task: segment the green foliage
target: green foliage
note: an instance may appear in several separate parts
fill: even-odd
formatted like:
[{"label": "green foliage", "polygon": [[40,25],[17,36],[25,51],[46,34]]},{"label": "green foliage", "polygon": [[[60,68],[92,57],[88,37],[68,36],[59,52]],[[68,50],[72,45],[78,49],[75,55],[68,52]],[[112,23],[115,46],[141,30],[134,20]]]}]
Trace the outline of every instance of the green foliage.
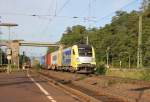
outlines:
[{"label": "green foliage", "polygon": [[39,65],[38,63],[35,67],[35,68],[40,69],[41,69],[40,63]]},{"label": "green foliage", "polygon": [[106,64],[100,63],[98,65],[97,63],[96,74],[105,75],[105,72],[106,74],[107,69],[105,65]]},{"label": "green foliage", "polygon": [[59,48],[57,47],[49,47],[47,51],[47,53],[50,53],[55,51]]},{"label": "green foliage", "polygon": [[28,56],[24,55],[19,55],[19,65],[22,67],[23,64],[28,62],[29,63],[30,62],[30,58]]},{"label": "green foliage", "polygon": [[[106,51],[108,47],[110,48],[109,53],[109,62],[110,66],[115,67],[119,67],[119,62],[121,59],[122,65],[122,67],[128,67],[129,59],[129,54],[131,58],[131,67],[136,67],[137,61],[138,36],[138,32],[139,30],[138,26],[139,22],[139,11],[133,11],[129,13],[128,13],[124,11],[117,11],[115,16],[112,18],[112,22],[110,24],[106,24],[104,27],[98,28],[92,28],[88,29],[81,25],[77,25],[72,27],[68,27],[62,37],[60,41],[60,43],[64,44],[66,46],[71,46],[78,43],[84,43],[86,42],[86,38],[88,35],[89,39],[89,44],[94,46],[96,54],[96,61],[99,62],[106,62]],[[150,67],[150,19],[150,4],[147,9],[147,10],[144,11],[143,15],[143,19],[142,26],[143,24],[142,35],[142,44],[143,66],[146,67]]]},{"label": "green foliage", "polygon": [[150,80],[150,70],[146,70],[142,72],[142,74],[141,79],[144,80]]},{"label": "green foliage", "polygon": [[17,65],[11,64],[11,68],[13,69],[17,69],[18,68]]},{"label": "green foliage", "polygon": [[85,27],[80,25],[75,25],[77,26],[73,26],[72,28],[67,28],[66,32],[64,33],[62,39],[59,41],[63,44],[69,46],[71,46],[76,43],[83,43],[84,42],[84,38],[83,38],[85,34],[86,36],[86,28]]}]

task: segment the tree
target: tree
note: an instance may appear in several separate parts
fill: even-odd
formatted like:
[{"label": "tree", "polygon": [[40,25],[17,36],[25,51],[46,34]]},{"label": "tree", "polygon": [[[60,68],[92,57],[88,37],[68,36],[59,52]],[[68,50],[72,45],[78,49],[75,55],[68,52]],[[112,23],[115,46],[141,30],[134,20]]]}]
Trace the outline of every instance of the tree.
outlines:
[{"label": "tree", "polygon": [[[73,27],[68,27],[64,33],[59,43],[65,44],[67,47],[78,43],[82,43],[86,42],[86,41],[85,37],[88,36],[89,38],[89,44],[94,46],[96,53],[96,60],[98,63],[102,61],[105,62],[106,60],[106,50],[109,46],[110,48],[110,57],[112,64],[114,67],[118,67],[119,65],[119,60],[121,60],[123,64],[124,68],[128,66],[128,54],[130,54],[131,58],[131,67],[135,67],[137,62],[137,51],[138,41],[137,43],[138,35],[138,27],[139,11],[133,11],[129,13],[128,13],[124,11],[117,11],[115,16],[112,18],[112,22],[110,24],[106,24],[104,27],[87,29],[87,28],[81,25],[71,26]],[[150,2],[146,10],[143,11],[143,35],[142,39],[143,47],[142,45],[143,55],[143,63],[146,67],[150,66],[150,22]]]}]

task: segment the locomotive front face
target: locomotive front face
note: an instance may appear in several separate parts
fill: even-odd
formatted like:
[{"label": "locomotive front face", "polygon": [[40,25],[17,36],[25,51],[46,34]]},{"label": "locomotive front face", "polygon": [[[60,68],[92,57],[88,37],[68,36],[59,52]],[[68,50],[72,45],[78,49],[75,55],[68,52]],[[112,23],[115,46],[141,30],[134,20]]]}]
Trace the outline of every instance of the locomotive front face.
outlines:
[{"label": "locomotive front face", "polygon": [[95,62],[95,55],[92,47],[88,45],[81,45],[83,46],[79,46],[78,49],[79,57],[77,58],[78,62],[83,63],[90,63]]},{"label": "locomotive front face", "polygon": [[78,57],[76,58],[77,66],[77,70],[91,71],[94,70],[94,69],[96,65],[95,59],[95,55],[94,48],[92,46],[86,45],[78,45]]}]

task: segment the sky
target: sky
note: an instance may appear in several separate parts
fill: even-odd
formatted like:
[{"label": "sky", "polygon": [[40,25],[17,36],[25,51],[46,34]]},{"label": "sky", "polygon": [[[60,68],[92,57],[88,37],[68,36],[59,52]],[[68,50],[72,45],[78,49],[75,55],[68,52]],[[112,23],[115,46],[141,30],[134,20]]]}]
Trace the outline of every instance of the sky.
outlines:
[{"label": "sky", "polygon": [[[111,22],[111,18],[115,15],[115,12],[119,10],[123,10],[129,12],[133,10],[139,10],[142,0],[0,0],[0,21],[3,23],[15,23],[19,25],[19,26],[11,28],[11,39],[19,39],[27,41],[40,42],[47,42],[54,43],[60,40],[61,36],[68,26],[69,27],[76,25],[83,25],[87,27],[87,28],[92,27],[102,27]],[[33,56],[41,56],[45,54],[47,48],[26,47],[22,47],[20,48],[20,52],[21,54],[24,50],[26,53],[26,55]],[[8,40],[8,28],[4,27],[0,28],[2,35],[0,35],[0,39]]]}]

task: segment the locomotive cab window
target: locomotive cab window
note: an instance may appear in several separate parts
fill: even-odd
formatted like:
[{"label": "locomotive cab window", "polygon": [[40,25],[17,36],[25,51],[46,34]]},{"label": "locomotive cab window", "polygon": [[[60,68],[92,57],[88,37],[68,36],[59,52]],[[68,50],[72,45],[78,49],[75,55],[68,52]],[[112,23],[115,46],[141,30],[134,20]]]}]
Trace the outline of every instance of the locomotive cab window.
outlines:
[{"label": "locomotive cab window", "polygon": [[73,50],[73,55],[75,55],[75,52],[73,48],[72,52]]},{"label": "locomotive cab window", "polygon": [[89,57],[92,57],[92,47],[88,46],[84,46],[86,47],[80,47],[78,48],[79,54],[79,56],[82,56],[87,57],[85,56]]}]

